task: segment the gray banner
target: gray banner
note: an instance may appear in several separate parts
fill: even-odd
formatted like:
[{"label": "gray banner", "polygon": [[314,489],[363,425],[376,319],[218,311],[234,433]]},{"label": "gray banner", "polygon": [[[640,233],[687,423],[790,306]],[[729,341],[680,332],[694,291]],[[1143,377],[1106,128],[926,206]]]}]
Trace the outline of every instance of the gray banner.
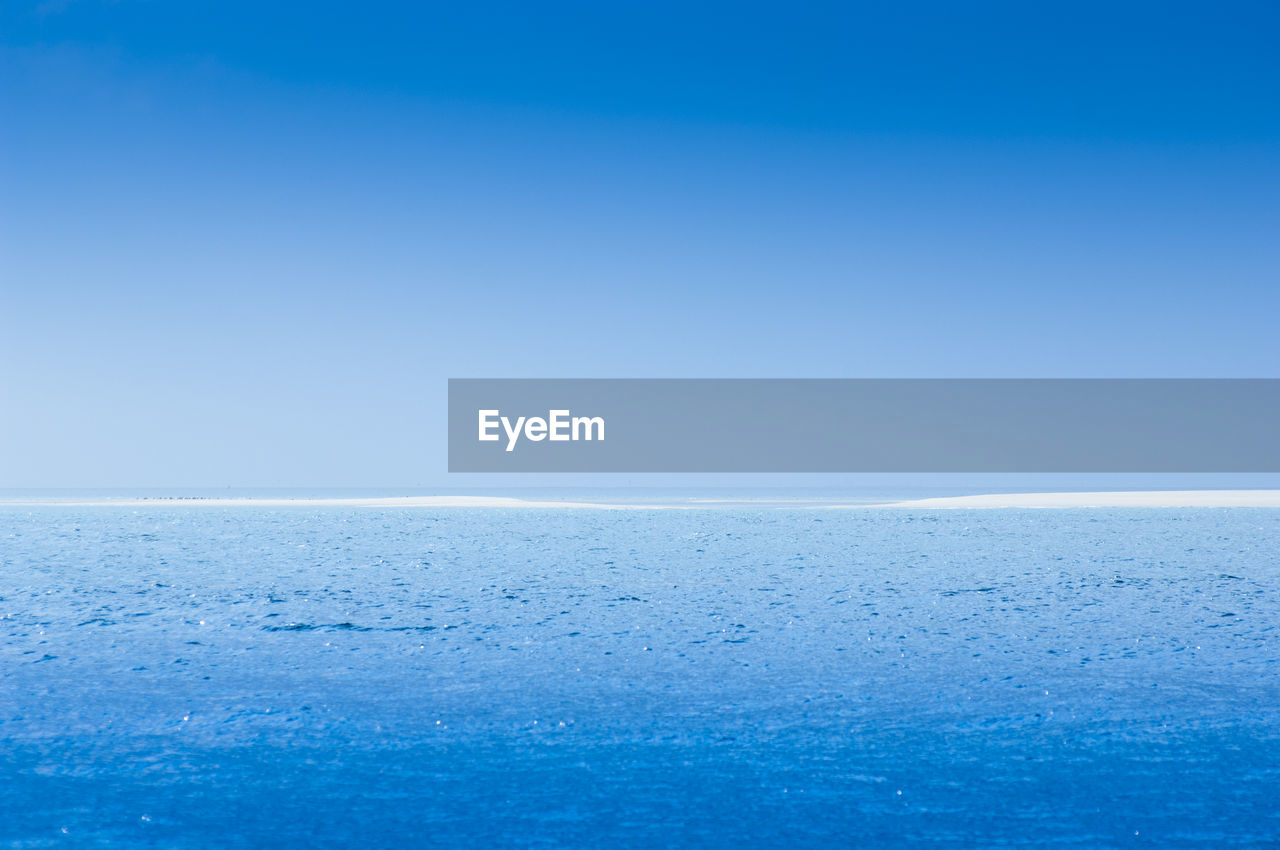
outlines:
[{"label": "gray banner", "polygon": [[449,381],[449,472],[1280,472],[1280,379],[453,379]]}]

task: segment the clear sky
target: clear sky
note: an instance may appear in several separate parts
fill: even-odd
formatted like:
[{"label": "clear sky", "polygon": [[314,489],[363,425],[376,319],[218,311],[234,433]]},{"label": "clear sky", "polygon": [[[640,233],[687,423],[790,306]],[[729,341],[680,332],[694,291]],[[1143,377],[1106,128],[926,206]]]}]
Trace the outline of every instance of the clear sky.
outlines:
[{"label": "clear sky", "polygon": [[871,4],[463,3],[15,0],[0,8],[0,486],[397,486],[446,483],[444,423],[447,377],[1280,376],[1280,6],[1274,3],[877,3]]}]

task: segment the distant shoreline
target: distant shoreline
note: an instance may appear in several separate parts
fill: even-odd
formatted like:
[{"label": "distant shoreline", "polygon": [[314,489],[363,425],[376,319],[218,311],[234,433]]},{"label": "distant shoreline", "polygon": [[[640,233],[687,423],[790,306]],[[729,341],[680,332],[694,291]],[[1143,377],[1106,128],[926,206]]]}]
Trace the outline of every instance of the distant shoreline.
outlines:
[{"label": "distant shoreline", "polygon": [[987,508],[1100,508],[1123,507],[1179,508],[1258,507],[1280,508],[1280,489],[1266,490],[1206,490],[1066,492],[998,494],[929,498],[892,503],[885,507],[930,509]]},{"label": "distant shoreline", "polygon": [[0,507],[117,507],[140,508],[187,507],[430,508],[645,510],[740,508],[769,509],[909,509],[932,510],[1022,508],[1035,509],[1076,508],[1210,508],[1253,507],[1280,508],[1280,489],[1256,490],[1202,490],[1063,492],[986,494],[893,501],[842,502],[817,499],[693,499],[626,503],[463,495],[366,498],[264,498],[192,497],[51,498],[0,499]]}]

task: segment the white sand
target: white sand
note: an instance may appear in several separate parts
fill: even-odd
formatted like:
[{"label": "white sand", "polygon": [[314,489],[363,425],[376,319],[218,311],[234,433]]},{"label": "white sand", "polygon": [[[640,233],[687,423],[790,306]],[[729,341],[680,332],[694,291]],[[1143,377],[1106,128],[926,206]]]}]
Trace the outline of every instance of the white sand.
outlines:
[{"label": "white sand", "polygon": [[888,502],[840,503],[813,499],[739,500],[708,500],[700,499],[623,503],[610,503],[570,500],[458,495],[369,498],[243,498],[207,497],[142,498],[134,497],[89,499],[57,498],[0,499],[0,506],[21,507],[48,506],[153,508],[178,507],[425,508],[577,509],[639,510],[749,507],[755,509],[966,509],[971,508],[1250,507],[1280,508],[1280,489],[1266,490],[1210,490],[988,494]]},{"label": "white sand", "polygon": [[1185,490],[1176,491],[1082,492],[996,494],[921,499],[894,503],[883,507],[922,509],[997,508],[1163,507],[1280,507],[1280,490]]}]

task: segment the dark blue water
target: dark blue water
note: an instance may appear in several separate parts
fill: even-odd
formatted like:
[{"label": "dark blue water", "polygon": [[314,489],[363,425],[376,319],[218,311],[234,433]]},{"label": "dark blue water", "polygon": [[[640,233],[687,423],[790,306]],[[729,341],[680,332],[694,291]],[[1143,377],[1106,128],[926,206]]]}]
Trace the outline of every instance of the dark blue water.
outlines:
[{"label": "dark blue water", "polygon": [[820,847],[1013,845],[1209,847],[1277,846],[1280,829],[1280,510],[828,511],[810,510],[556,511],[64,507],[0,508],[0,844],[11,846],[403,846]]}]

